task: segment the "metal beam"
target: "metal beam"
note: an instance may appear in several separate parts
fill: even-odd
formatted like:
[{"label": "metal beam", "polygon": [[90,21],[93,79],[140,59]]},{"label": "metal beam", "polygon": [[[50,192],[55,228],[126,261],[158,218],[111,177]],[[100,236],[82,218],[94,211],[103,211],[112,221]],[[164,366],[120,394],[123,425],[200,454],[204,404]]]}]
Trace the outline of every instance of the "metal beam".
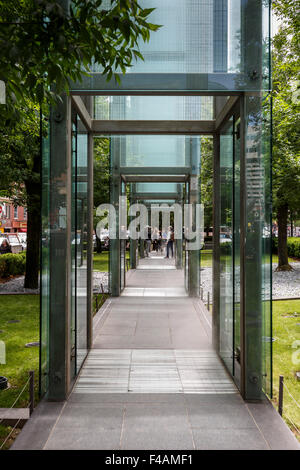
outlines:
[{"label": "metal beam", "polygon": [[182,95],[215,96],[234,95],[246,89],[250,91],[254,91],[258,89],[255,80],[251,80],[247,74],[223,73],[128,73],[121,76],[121,85],[114,80],[107,81],[105,76],[101,73],[97,72],[93,72],[88,76],[84,76],[81,82],[71,83],[70,86],[71,94],[76,95],[148,95],[156,96],[163,95]]},{"label": "metal beam", "polygon": [[175,200],[181,197],[178,193],[158,193],[160,192],[152,193],[140,193],[136,192],[134,196],[132,196],[132,199],[141,200],[168,200],[173,199]]},{"label": "metal beam", "polygon": [[84,124],[86,128],[90,131],[92,130],[92,120],[90,115],[82,99],[78,96],[72,96],[71,99],[72,99],[72,103],[74,106],[77,112]]},{"label": "metal beam", "polygon": [[220,112],[216,117],[215,125],[215,129],[218,130],[224,121],[228,118],[230,113],[231,113],[233,108],[237,102],[239,98],[239,96],[231,96],[227,101],[223,108]]},{"label": "metal beam", "polygon": [[[190,166],[182,167],[177,166],[169,167],[142,167],[138,166],[136,167],[130,166],[126,167],[122,166],[119,169],[119,173],[124,176],[131,175],[131,176],[140,175],[140,176],[145,175],[149,176],[162,175],[168,175],[171,179],[176,175],[185,176],[190,174]],[[158,181],[157,177],[156,179],[150,179],[150,182]],[[137,179],[133,180],[137,182]]]},{"label": "metal beam", "polygon": [[184,182],[188,179],[188,175],[151,175],[125,175],[121,174],[122,178],[125,182],[150,182],[152,183],[157,182],[161,183],[162,182],[175,182],[179,183]]},{"label": "metal beam", "polygon": [[189,134],[198,135],[212,135],[215,130],[215,120],[198,121],[192,120],[194,121],[156,120],[92,120],[92,131],[96,134],[102,135],[107,134],[111,135],[114,134],[118,135],[123,134],[129,135],[130,134],[146,134],[157,135],[166,134],[191,135]]}]

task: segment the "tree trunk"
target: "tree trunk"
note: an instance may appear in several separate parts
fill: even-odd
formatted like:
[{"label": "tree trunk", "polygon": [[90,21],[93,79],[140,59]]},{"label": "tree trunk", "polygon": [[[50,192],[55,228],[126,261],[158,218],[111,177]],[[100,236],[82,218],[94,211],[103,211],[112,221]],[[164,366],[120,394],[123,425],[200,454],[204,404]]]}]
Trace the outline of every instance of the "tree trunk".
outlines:
[{"label": "tree trunk", "polygon": [[288,261],[287,235],[288,210],[288,204],[283,204],[278,207],[277,211],[278,233],[278,266],[276,271],[289,271],[293,269],[289,264]]}]

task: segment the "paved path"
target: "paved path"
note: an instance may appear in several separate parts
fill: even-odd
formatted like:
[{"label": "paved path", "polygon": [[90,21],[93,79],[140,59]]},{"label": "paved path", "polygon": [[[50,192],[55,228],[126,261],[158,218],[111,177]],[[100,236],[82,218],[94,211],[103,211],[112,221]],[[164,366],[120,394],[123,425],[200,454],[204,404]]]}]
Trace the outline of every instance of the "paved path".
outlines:
[{"label": "paved path", "polygon": [[[117,298],[109,299],[95,317],[94,332],[94,345],[83,367],[69,400],[62,403],[42,402],[13,445],[13,449],[128,449],[173,450],[214,449],[300,449],[297,441],[270,403],[246,404],[212,348],[210,339],[211,335],[210,318],[203,304],[199,300],[186,297],[169,297],[165,295],[145,296],[126,295]],[[151,269],[139,269],[129,275],[128,289],[146,289],[149,282],[155,289],[163,291],[183,281],[183,272],[171,269],[163,270]]]}]

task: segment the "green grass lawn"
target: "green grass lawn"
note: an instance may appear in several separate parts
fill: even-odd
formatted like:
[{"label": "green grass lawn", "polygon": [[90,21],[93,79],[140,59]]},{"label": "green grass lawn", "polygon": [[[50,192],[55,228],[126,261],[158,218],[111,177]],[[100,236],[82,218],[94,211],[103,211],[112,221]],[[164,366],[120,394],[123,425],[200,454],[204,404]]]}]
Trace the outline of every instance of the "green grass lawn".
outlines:
[{"label": "green grass lawn", "polygon": [[201,253],[201,267],[203,268],[208,267],[212,267],[212,250],[201,250],[200,255]]},{"label": "green grass lawn", "polygon": [[[295,376],[295,372],[300,370],[300,300],[289,300],[285,301],[273,301],[273,336],[276,340],[273,344],[273,388],[274,396],[273,400],[276,406],[278,401],[279,375],[284,375],[284,382],[295,399],[300,403],[300,383]],[[283,417],[293,430],[290,420],[292,420],[298,429],[300,429],[300,410],[290,397],[285,388],[283,403]],[[293,348],[294,341],[299,341],[298,345],[294,344],[295,348]],[[297,315],[293,315],[296,311]],[[300,439],[299,433],[298,438]]]},{"label": "green grass lawn", "polygon": [[[212,267],[212,250],[201,250],[201,267],[205,268],[206,267]],[[278,263],[278,255],[274,254],[272,256],[272,263]],[[289,258],[289,263],[296,262],[300,260]]]},{"label": "green grass lawn", "polygon": [[109,271],[109,252],[107,251],[100,253],[94,253],[93,258],[93,269],[94,271],[107,272]]},{"label": "green grass lawn", "polygon": [[[93,269],[94,271],[107,272],[109,271],[109,251],[105,251],[101,253],[94,253],[93,260]],[[129,251],[126,251],[126,259],[129,259],[130,253],[129,255]]]},{"label": "green grass lawn", "polygon": [[[0,392],[0,407],[10,407],[14,402],[24,385],[28,379],[28,373],[31,369],[35,371],[35,384],[36,400],[38,396],[39,347],[28,348],[24,347],[26,343],[39,341],[39,295],[1,295],[0,300],[0,341],[5,342],[6,354],[6,364],[0,364],[0,375],[7,377],[11,387]],[[15,406],[18,407],[26,407],[29,401],[28,386]],[[0,444],[11,428],[5,427],[0,425]],[[8,323],[12,320],[19,320],[19,323]]]}]

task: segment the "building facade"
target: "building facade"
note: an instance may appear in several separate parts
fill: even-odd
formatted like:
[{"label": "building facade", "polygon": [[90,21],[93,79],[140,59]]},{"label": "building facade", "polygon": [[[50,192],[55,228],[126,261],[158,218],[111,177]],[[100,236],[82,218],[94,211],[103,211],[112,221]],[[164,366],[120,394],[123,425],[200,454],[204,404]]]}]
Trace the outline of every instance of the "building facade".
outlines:
[{"label": "building facade", "polygon": [[0,232],[4,233],[27,232],[27,209],[22,206],[15,206],[12,201],[8,198],[3,198],[3,196],[0,200],[0,206],[1,210],[0,217]]}]

